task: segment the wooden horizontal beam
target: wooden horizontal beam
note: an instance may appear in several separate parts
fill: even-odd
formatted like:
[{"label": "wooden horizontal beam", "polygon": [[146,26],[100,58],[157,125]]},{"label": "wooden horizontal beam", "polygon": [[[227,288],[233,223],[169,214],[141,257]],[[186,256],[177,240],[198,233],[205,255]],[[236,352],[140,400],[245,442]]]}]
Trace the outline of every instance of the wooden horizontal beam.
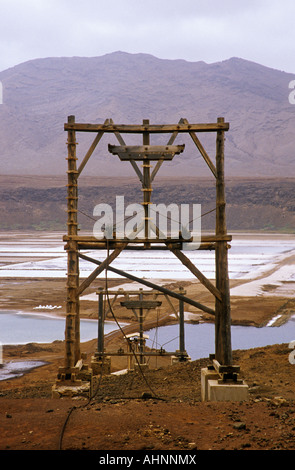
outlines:
[{"label": "wooden horizontal beam", "polygon": [[234,372],[236,373],[240,372],[240,366],[238,365],[222,365],[215,359],[213,359],[213,366],[217,373],[223,374],[224,373],[230,373]]},{"label": "wooden horizontal beam", "polygon": [[162,160],[172,160],[175,154],[183,153],[185,145],[174,145],[156,146],[152,145],[134,146],[117,146],[109,144],[108,147],[109,152],[120,157],[121,160]]},{"label": "wooden horizontal beam", "polygon": [[[135,352],[137,351],[127,352],[119,350],[117,351],[111,351],[96,353],[97,357],[118,356],[123,356],[140,357],[140,353]],[[177,351],[171,352],[165,351],[164,349],[160,349],[156,351],[146,351],[146,349],[143,353],[144,356],[152,356],[150,357],[157,356],[169,356],[167,357],[175,356],[179,355]],[[182,354],[182,356],[187,356],[187,354]]]},{"label": "wooden horizontal beam", "polygon": [[[122,246],[122,242],[117,242],[114,239],[111,244],[109,241],[93,242],[78,242],[78,250],[102,250],[113,249],[118,248]],[[155,245],[156,244],[150,244],[146,245],[143,241],[141,244],[132,244],[126,245],[125,250],[130,251],[149,250],[160,251],[164,251],[171,250],[164,243]],[[215,250],[217,244],[213,243],[201,243],[197,249],[202,251],[207,250],[212,251],[210,250]],[[183,242],[178,242],[173,243],[173,248],[181,250],[183,249]]]},{"label": "wooden horizontal beam", "polygon": [[[104,239],[100,240],[93,236],[83,235],[65,235],[63,237],[63,241],[68,241],[72,240],[82,244],[91,243],[109,243],[110,248],[115,241],[118,245],[120,244],[125,245],[126,243],[137,244],[143,243],[146,241],[156,244],[163,243],[175,243],[188,242],[191,240],[177,239],[161,239],[153,238],[145,240],[146,239],[135,239],[131,240],[127,238],[120,239],[116,238],[108,240]],[[224,241],[232,241],[232,235],[201,235],[201,243],[212,243]]]},{"label": "wooden horizontal beam", "polygon": [[161,306],[162,302],[161,301],[147,300],[126,300],[128,301],[124,301],[120,302],[122,306],[126,307],[128,309],[134,309],[132,308],[141,309],[153,309],[157,307]]},{"label": "wooden horizontal beam", "polygon": [[[126,290],[126,291],[122,288],[118,288],[118,290],[114,290],[112,289],[111,291],[102,289],[96,292],[97,296],[100,292],[101,293],[105,295],[124,296],[124,297],[129,296],[133,296],[143,294],[146,296],[153,295],[151,296],[157,297],[160,295],[168,295],[161,292],[159,292],[155,289],[148,290],[144,290],[144,291],[140,288],[136,290]],[[185,295],[186,291],[182,289],[178,289],[173,292],[177,292],[181,295]]]},{"label": "wooden horizontal beam", "polygon": [[155,125],[149,124],[135,125],[111,124],[107,125],[103,124],[79,123],[64,123],[64,131],[91,132],[118,133],[134,133],[134,134],[147,132],[150,133],[169,133],[177,131],[178,132],[204,132],[229,131],[229,123],[223,122],[217,122],[215,123],[184,124],[168,125]]},{"label": "wooden horizontal beam", "polygon": [[[101,250],[114,249],[123,245],[119,242],[118,244],[115,239],[112,243],[105,241],[94,243],[96,242],[78,242],[78,250]],[[146,246],[143,241],[143,244],[130,245],[126,245],[125,250],[130,251],[148,250],[146,249],[158,251],[159,250],[169,250],[165,245],[151,246],[152,245]],[[177,244],[172,245],[178,248],[182,250],[182,243]],[[205,246],[199,249],[215,249],[215,247],[209,246],[211,247]]]}]

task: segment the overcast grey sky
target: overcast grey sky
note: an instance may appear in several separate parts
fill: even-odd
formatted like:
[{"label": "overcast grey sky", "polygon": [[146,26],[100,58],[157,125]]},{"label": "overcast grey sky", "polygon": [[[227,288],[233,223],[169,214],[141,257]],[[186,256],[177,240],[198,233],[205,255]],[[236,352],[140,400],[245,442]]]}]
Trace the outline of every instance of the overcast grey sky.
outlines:
[{"label": "overcast grey sky", "polygon": [[234,57],[239,57],[281,70],[295,74],[295,0],[100,0],[0,0],[0,71],[31,59],[48,57],[75,56],[99,56],[119,50],[132,53],[147,53],[163,59],[184,59],[190,61],[203,61],[210,63]]}]

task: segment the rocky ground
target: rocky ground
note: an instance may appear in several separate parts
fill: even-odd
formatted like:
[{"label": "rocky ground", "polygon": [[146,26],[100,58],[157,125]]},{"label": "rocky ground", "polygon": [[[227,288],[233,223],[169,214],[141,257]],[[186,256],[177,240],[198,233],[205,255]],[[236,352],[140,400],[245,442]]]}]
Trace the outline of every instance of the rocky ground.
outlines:
[{"label": "rocky ground", "polygon": [[[249,400],[242,402],[202,402],[200,385],[201,369],[208,364],[208,358],[175,365],[164,365],[155,369],[133,372],[123,375],[104,375],[95,388],[92,398],[69,398],[53,399],[51,395],[52,386],[56,379],[56,373],[63,351],[63,344],[59,342],[51,345],[26,345],[5,352],[12,357],[45,359],[46,364],[22,376],[2,383],[0,406],[1,450],[133,450],[170,450],[185,451],[208,450],[295,450],[295,436],[294,365],[290,363],[288,345],[277,345],[245,351],[234,351],[234,358],[241,368],[241,375],[249,386]],[[91,344],[84,344],[84,350],[91,350]]]},{"label": "rocky ground", "polygon": [[[205,402],[201,400],[201,369],[209,364],[209,358],[171,365],[170,358],[162,357],[149,362],[149,368],[129,372],[123,375],[103,375],[95,384],[92,397],[74,397],[52,398],[52,387],[56,384],[59,367],[64,364],[64,341],[56,341],[50,344],[31,344],[3,347],[4,361],[43,361],[43,365],[13,379],[0,381],[0,450],[80,450],[149,452],[165,451],[194,452],[201,450],[295,450],[295,365],[290,362],[291,351],[288,344],[279,344],[262,348],[234,351],[234,363],[240,366],[241,376],[249,386],[249,400],[242,402]],[[2,278],[0,289],[2,309],[19,309],[31,311],[34,305],[56,304],[63,306],[57,313],[65,315],[65,280],[49,279],[11,280]],[[264,325],[279,312],[283,312],[290,299],[273,296],[257,297],[232,297],[232,323],[260,326]],[[188,296],[210,306],[210,299],[198,283],[181,283]],[[107,350],[118,349],[124,342],[121,332],[107,336],[105,343]],[[97,311],[96,303],[81,300],[81,316],[94,318]],[[97,345],[95,339],[81,345],[86,364],[90,362]],[[126,358],[112,357],[112,373],[126,368]],[[117,308],[116,315],[132,324],[133,320],[126,310]],[[156,326],[158,319],[151,314],[150,323]],[[202,321],[214,321],[210,315],[203,315]],[[102,281],[98,281],[91,287],[94,292]],[[172,283],[170,289],[180,287],[180,283]],[[165,316],[165,302],[160,317]],[[120,281],[112,281],[110,285],[116,285]]]},{"label": "rocky ground", "polygon": [[[171,365],[169,358],[159,358],[146,369],[131,371],[124,375],[104,375],[95,385],[92,397],[52,398],[52,387],[56,383],[58,369],[64,362],[64,341],[57,341],[50,344],[31,344],[16,346],[5,346],[3,354],[6,361],[31,360],[44,361],[44,365],[34,369],[17,378],[0,382],[0,425],[1,433],[0,450],[69,450],[73,449],[114,450],[170,451],[223,450],[295,450],[295,403],[294,399],[295,367],[289,360],[290,350],[287,344],[244,350],[234,351],[234,363],[240,365],[242,377],[249,386],[249,400],[242,402],[201,402],[201,368],[210,364],[209,358]],[[256,324],[263,323],[270,314],[271,301],[257,304]],[[111,349],[121,347],[123,339],[121,334],[111,334],[106,341],[106,347]],[[96,348],[96,340],[81,344],[88,364]],[[112,358],[112,372],[126,367],[124,358]],[[283,299],[278,299],[272,305],[272,314],[283,303]],[[240,306],[246,301],[240,298]],[[255,307],[255,297],[251,305]],[[233,302],[233,317],[235,310]]]}]

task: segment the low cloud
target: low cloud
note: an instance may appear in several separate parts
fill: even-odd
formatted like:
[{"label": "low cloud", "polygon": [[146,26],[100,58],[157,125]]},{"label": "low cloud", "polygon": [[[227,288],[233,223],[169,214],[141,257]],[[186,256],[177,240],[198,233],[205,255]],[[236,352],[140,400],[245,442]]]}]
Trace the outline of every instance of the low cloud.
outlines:
[{"label": "low cloud", "polygon": [[190,61],[203,60],[210,63],[236,56],[255,61],[267,66],[291,72],[295,69],[293,62],[295,37],[293,21],[295,14],[295,3],[291,0],[286,0],[282,3],[275,0],[250,0],[246,2],[237,2],[233,0],[224,0],[221,6],[220,1],[194,0],[134,0],[101,2],[96,0],[41,0],[10,0],[1,5],[0,32],[0,71],[30,59],[54,56],[97,56],[119,50],[132,53],[142,52],[169,59],[184,59]]}]

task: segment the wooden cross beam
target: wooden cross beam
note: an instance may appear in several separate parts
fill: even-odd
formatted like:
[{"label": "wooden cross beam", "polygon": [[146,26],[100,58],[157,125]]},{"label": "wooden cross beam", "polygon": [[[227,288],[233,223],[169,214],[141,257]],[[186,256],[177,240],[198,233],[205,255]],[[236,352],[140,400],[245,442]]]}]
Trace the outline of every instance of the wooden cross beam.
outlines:
[{"label": "wooden cross beam", "polygon": [[171,133],[175,131],[180,132],[204,132],[229,131],[229,123],[223,122],[213,123],[186,124],[166,125],[156,125],[150,124],[132,125],[116,124],[118,125],[110,124],[101,124],[79,123],[64,123],[64,131],[91,132],[98,132],[102,131],[106,133],[116,133],[114,132],[136,134],[145,132],[152,133]]},{"label": "wooden cross beam", "polygon": [[175,146],[171,145],[157,146],[148,145],[136,146],[116,146],[109,144],[108,147],[109,152],[119,156],[120,160],[124,161],[141,160],[172,160],[175,154],[180,154],[184,149],[184,145],[179,145]]},{"label": "wooden cross beam", "polygon": [[161,306],[162,302],[161,301],[149,300],[128,300],[120,302],[122,306],[124,306],[128,309],[139,309],[137,308],[146,309],[153,309],[157,307]]}]

